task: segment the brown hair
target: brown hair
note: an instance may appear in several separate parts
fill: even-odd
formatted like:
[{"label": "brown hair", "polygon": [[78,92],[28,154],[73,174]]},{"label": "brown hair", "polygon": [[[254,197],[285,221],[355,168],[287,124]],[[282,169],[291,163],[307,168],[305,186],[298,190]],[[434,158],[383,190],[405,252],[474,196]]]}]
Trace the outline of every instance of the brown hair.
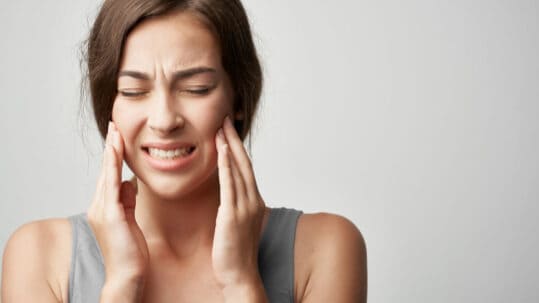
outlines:
[{"label": "brown hair", "polygon": [[134,27],[145,19],[170,13],[177,10],[191,12],[200,17],[203,22],[208,25],[217,38],[220,46],[222,64],[231,81],[235,96],[234,105],[234,112],[240,112],[243,119],[234,121],[235,127],[242,140],[249,134],[260,99],[263,78],[260,64],[253,41],[249,21],[240,0],[105,0],[94,23],[86,44],[85,54],[87,65],[87,80],[89,85],[94,116],[100,133],[103,139],[106,135],[108,121],[111,121],[113,104],[117,91],[117,77],[124,44],[127,36]]}]

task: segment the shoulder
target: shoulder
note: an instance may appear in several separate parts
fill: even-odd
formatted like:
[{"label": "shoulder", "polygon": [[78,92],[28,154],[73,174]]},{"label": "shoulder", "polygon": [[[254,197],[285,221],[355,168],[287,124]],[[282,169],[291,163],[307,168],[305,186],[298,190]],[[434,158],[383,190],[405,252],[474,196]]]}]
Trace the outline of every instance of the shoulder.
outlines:
[{"label": "shoulder", "polygon": [[367,275],[367,257],[365,241],[362,234],[355,224],[344,216],[328,213],[315,213],[311,214],[303,214],[298,220],[296,239],[297,248],[295,253],[296,260],[307,260],[299,263],[297,281],[297,302],[362,302],[366,297]]},{"label": "shoulder", "polygon": [[14,297],[21,298],[20,294],[30,287],[43,294],[47,293],[60,301],[66,291],[64,280],[68,275],[71,250],[71,224],[67,218],[52,218],[29,222],[19,227],[12,233],[5,246],[3,256],[2,281],[7,281],[3,286],[2,293],[6,292]]},{"label": "shoulder", "polygon": [[323,258],[331,255],[366,259],[366,245],[362,234],[355,224],[350,220],[343,216],[329,213],[315,213],[311,214],[304,214],[298,218],[297,236],[304,246],[310,247],[310,258],[321,259],[326,262]]},{"label": "shoulder", "polygon": [[305,213],[300,216],[298,222],[298,232],[302,232],[304,237],[305,236],[311,237],[314,245],[319,245],[323,246],[324,242],[329,241],[333,242],[334,241],[351,240],[355,244],[360,244],[364,246],[364,240],[362,234],[354,223],[345,217],[340,215],[329,213]]}]

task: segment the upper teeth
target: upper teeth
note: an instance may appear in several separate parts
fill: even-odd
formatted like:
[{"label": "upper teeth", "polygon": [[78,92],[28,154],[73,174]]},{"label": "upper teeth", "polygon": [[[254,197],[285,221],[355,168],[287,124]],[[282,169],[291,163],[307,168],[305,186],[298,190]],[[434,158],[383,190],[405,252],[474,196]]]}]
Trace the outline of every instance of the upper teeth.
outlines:
[{"label": "upper teeth", "polygon": [[149,152],[150,155],[153,156],[161,158],[172,158],[180,156],[184,156],[188,154],[190,147],[184,147],[186,148],[181,148],[173,150],[163,150],[155,148],[148,148]]}]

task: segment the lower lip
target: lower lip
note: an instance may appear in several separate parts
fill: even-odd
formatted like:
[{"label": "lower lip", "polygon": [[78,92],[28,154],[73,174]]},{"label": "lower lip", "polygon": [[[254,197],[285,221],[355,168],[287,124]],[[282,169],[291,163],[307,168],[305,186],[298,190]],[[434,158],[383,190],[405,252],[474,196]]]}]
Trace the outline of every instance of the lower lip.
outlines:
[{"label": "lower lip", "polygon": [[193,159],[198,149],[199,148],[195,148],[189,155],[173,159],[160,159],[152,157],[146,149],[143,153],[146,159],[151,167],[157,170],[164,171],[175,171],[183,169],[189,165],[193,160]]}]

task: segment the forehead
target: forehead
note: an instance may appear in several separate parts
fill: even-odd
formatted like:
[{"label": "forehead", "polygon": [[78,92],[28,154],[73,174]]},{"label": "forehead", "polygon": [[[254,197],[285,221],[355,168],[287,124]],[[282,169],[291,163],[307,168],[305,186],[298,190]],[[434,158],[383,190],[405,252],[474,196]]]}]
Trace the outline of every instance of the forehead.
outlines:
[{"label": "forehead", "polygon": [[171,71],[196,65],[208,65],[217,68],[220,64],[220,51],[217,40],[211,30],[203,23],[199,17],[190,12],[179,11],[165,15],[154,17],[146,20],[137,25],[129,34],[124,45],[120,69],[131,69],[145,71],[151,74],[157,66]]}]

